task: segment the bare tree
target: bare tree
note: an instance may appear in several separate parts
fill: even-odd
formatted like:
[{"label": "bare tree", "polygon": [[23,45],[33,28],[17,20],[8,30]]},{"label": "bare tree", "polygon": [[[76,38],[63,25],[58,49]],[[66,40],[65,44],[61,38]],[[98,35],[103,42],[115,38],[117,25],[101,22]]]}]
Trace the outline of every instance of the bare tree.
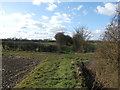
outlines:
[{"label": "bare tree", "polygon": [[120,20],[119,22],[120,16],[120,12],[115,12],[117,13],[113,18],[109,25],[107,27],[106,25],[106,30],[102,36],[103,37],[102,40],[103,41],[101,45],[100,43],[100,48],[98,48],[99,55],[98,53],[98,55],[102,58],[108,59],[112,61],[111,62],[112,64],[114,60],[116,64],[117,63],[118,63],[119,52],[120,46],[119,48],[120,42]]},{"label": "bare tree", "polygon": [[90,36],[91,33],[87,31],[86,27],[82,26],[83,27],[76,27],[75,30],[76,31],[74,35],[73,36],[73,43],[75,51],[81,52],[85,52],[85,47],[86,41],[90,39],[91,35]]}]

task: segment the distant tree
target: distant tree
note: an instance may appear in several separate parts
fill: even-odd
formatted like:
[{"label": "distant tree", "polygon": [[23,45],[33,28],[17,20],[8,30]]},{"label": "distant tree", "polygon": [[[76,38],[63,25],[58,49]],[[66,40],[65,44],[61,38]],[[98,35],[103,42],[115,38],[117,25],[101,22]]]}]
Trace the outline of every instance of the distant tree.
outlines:
[{"label": "distant tree", "polygon": [[73,40],[72,37],[71,37],[68,35],[65,36],[66,45],[70,46],[71,45],[73,44]]},{"label": "distant tree", "polygon": [[72,37],[71,37],[68,35],[64,35],[63,31],[62,33],[60,32],[61,33],[57,33],[55,36],[56,41],[58,45],[58,48],[61,52],[62,47],[67,46],[69,46],[73,44],[73,40]]},{"label": "distant tree", "polygon": [[75,34],[73,36],[73,42],[74,50],[80,52],[85,52],[86,41],[90,39],[91,35],[91,33],[87,31],[86,27],[82,26],[83,27],[76,27],[75,30]]},{"label": "distant tree", "polygon": [[66,43],[66,37],[63,32],[60,32],[55,35],[56,43],[57,41],[59,51],[61,51],[62,45],[63,47]]}]

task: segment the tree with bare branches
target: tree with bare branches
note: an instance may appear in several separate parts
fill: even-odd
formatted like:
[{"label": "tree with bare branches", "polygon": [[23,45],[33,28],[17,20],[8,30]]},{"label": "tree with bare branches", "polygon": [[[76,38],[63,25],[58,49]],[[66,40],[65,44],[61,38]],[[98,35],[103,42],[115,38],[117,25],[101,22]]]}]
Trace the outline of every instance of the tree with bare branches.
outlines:
[{"label": "tree with bare branches", "polygon": [[102,58],[108,59],[111,60],[112,64],[114,60],[115,63],[118,63],[119,53],[120,55],[119,51],[120,53],[120,45],[119,47],[120,43],[120,10],[119,12],[117,11],[116,10],[116,14],[113,18],[109,25],[106,26],[106,31],[103,33],[102,38],[103,36],[102,40],[102,44],[100,44],[100,47],[98,49],[99,54],[97,55],[100,56]]},{"label": "tree with bare branches", "polygon": [[[102,59],[102,62],[99,62],[99,64],[104,62],[105,63],[107,64],[102,64],[100,65],[104,65],[99,67],[100,70],[99,71],[104,69],[105,71],[106,72],[100,72],[104,74],[104,78],[103,77],[104,81],[105,81],[110,84],[106,85],[106,87],[109,87],[120,88],[120,82],[119,84],[120,78],[120,2],[116,4],[119,6],[117,6],[115,15],[109,25],[106,26],[105,31],[102,36],[102,41],[99,45],[97,52],[97,57],[98,55],[99,59]],[[99,78],[101,75],[103,78],[102,74],[98,74]],[[105,73],[107,74],[105,75],[104,73]],[[111,76],[108,75],[112,74],[111,75]],[[105,65],[107,66],[104,66]],[[106,68],[103,68],[104,67]],[[106,79],[107,78],[109,79]]]},{"label": "tree with bare branches", "polygon": [[91,35],[90,36],[91,33],[87,31],[86,27],[82,26],[83,27],[76,27],[75,30],[76,31],[73,36],[73,42],[74,50],[78,52],[85,52],[86,41],[90,39]]}]

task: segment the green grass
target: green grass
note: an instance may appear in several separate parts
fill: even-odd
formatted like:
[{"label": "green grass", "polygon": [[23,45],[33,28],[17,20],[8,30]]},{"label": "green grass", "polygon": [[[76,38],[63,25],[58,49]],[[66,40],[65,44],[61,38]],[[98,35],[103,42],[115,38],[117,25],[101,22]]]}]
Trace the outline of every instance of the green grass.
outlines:
[{"label": "green grass", "polygon": [[43,45],[47,46],[52,45],[56,45],[56,42],[42,42]]},{"label": "green grass", "polygon": [[74,66],[70,63],[73,61],[75,62],[80,61],[86,62],[93,54],[92,53],[84,54],[75,53],[67,54],[48,53],[28,52],[16,52],[10,51],[12,52],[3,52],[4,55],[6,55],[20,56],[33,59],[40,59],[43,61],[35,67],[37,68],[32,72],[23,80],[17,85],[16,84],[15,88],[74,88],[79,85],[79,87],[83,87],[81,85],[83,84],[82,77],[79,77],[79,79],[76,79],[75,76],[75,70]]}]

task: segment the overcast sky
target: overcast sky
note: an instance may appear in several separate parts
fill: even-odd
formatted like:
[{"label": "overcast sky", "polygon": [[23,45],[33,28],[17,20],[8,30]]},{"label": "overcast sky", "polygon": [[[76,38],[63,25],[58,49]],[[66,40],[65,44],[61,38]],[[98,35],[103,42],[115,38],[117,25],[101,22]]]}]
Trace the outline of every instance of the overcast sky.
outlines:
[{"label": "overcast sky", "polygon": [[65,2],[49,2],[49,0],[45,2],[45,0],[34,0],[31,2],[0,2],[0,38],[11,38],[15,37],[19,38],[38,39],[54,39],[54,35],[58,32],[66,32],[64,33],[72,36],[75,31],[74,28],[81,25],[85,25],[92,34],[93,35],[92,39],[98,39],[99,35],[104,31],[105,27],[111,20],[111,19],[114,15],[115,10],[116,6],[114,1],[114,3],[110,2]]}]

